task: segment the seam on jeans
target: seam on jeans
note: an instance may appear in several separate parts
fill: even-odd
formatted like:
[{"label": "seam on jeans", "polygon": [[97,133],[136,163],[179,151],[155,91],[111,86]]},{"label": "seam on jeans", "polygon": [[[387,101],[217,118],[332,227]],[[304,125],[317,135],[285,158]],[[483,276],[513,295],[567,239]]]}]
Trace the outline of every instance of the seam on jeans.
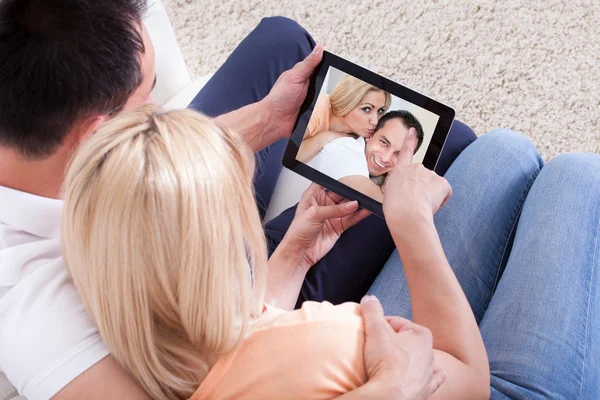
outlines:
[{"label": "seam on jeans", "polygon": [[507,235],[505,235],[503,249],[500,255],[500,258],[496,266],[496,275],[486,303],[490,302],[499,282],[501,276],[500,272],[501,270],[501,266],[506,254],[512,233],[516,230],[525,201],[530,190],[541,169],[539,167],[536,172],[530,176],[521,194],[513,215],[513,221]]},{"label": "seam on jeans", "polygon": [[589,327],[589,323],[590,309],[592,290],[597,259],[598,241],[600,230],[600,221],[599,212],[596,213],[598,222],[596,232],[594,248],[594,253],[592,263],[591,274],[588,289],[587,309],[586,314],[585,343],[583,351],[584,352],[583,357],[582,373],[579,396],[577,397],[581,400],[583,391],[583,386],[585,379],[585,368],[586,364],[588,343]]}]

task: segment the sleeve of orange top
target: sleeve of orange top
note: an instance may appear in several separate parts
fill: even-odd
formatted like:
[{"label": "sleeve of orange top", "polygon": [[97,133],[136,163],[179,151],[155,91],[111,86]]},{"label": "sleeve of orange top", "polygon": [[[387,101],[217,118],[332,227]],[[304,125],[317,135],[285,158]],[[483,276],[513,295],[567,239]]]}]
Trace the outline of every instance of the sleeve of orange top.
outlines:
[{"label": "sleeve of orange top", "polygon": [[330,399],[353,390],[366,382],[367,378],[364,363],[364,330],[358,304],[348,303],[336,306],[326,303],[305,302],[300,310],[293,311],[277,319],[245,340],[227,371],[211,393],[205,393],[208,399],[276,399],[285,398]]},{"label": "sleeve of orange top", "polygon": [[323,125],[328,125],[330,109],[331,107],[329,100],[329,96],[326,94],[321,94],[318,98],[312,114],[308,124],[304,139],[308,138],[313,136],[320,131],[328,129],[328,126]]}]

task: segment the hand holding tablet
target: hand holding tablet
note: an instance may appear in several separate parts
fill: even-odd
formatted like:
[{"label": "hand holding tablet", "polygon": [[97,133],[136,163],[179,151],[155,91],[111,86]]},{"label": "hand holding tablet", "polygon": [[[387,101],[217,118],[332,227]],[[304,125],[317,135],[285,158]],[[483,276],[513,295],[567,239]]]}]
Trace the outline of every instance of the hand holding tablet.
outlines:
[{"label": "hand holding tablet", "polygon": [[[383,217],[383,186],[389,173],[396,164],[406,139],[412,137],[416,138],[414,163],[421,163],[428,169],[434,169],[454,118],[454,110],[436,101],[333,54],[325,51],[322,62],[316,71],[285,153],[283,164],[292,171],[333,191],[350,200],[358,200],[361,206]],[[281,178],[289,180],[287,193],[305,190],[310,183],[305,179],[286,175]]]}]

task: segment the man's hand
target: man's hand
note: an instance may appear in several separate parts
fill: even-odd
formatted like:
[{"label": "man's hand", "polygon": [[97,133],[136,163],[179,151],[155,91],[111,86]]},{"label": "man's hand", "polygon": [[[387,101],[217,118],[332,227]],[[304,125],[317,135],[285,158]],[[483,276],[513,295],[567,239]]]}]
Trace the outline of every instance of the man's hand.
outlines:
[{"label": "man's hand", "polygon": [[299,202],[294,219],[286,234],[287,244],[301,255],[301,264],[306,270],[329,252],[344,231],[348,229],[369,215],[370,211],[363,209],[358,210],[358,202],[354,201],[350,202],[340,196],[313,183],[305,192]]},{"label": "man's hand", "polygon": [[361,311],[364,321],[366,338],[364,351],[365,363],[369,380],[367,384],[377,388],[377,392],[385,395],[381,398],[411,400],[425,399],[433,394],[444,382],[446,375],[444,371],[435,368],[432,337],[431,332],[426,328],[400,317],[385,317],[380,303],[374,296],[366,296],[361,302]]},{"label": "man's hand", "polygon": [[268,95],[260,102],[269,117],[270,122],[268,125],[275,129],[279,138],[289,137],[297,118],[300,108],[306,97],[310,79],[316,67],[320,64],[323,54],[323,46],[318,44],[308,56],[302,61],[298,63],[291,69],[284,72],[278,79]]},{"label": "man's hand", "polygon": [[409,135],[405,140],[396,164],[386,179],[384,193],[383,210],[388,226],[407,223],[411,221],[419,221],[423,218],[431,218],[446,202],[452,194],[452,188],[446,179],[427,169],[421,164],[412,164],[413,155],[417,142],[416,135]]}]

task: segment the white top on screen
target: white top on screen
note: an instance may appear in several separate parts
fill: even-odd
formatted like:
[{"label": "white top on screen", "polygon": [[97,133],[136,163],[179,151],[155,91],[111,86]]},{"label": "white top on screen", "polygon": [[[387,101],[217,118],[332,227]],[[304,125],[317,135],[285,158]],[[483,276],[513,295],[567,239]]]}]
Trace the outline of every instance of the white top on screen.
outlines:
[{"label": "white top on screen", "polygon": [[0,369],[21,394],[31,400],[50,398],[83,372],[109,354],[96,328],[89,318],[65,268],[60,246],[60,223],[63,201],[41,197],[0,186]]},{"label": "white top on screen", "polygon": [[[369,173],[365,153],[365,140],[361,136],[357,139],[349,137],[336,139],[325,145],[317,155],[306,164],[336,180],[349,176],[361,175],[369,178]],[[263,222],[267,222],[280,214],[287,209],[297,204],[305,190],[310,186],[311,181],[286,168],[283,168]]]}]

